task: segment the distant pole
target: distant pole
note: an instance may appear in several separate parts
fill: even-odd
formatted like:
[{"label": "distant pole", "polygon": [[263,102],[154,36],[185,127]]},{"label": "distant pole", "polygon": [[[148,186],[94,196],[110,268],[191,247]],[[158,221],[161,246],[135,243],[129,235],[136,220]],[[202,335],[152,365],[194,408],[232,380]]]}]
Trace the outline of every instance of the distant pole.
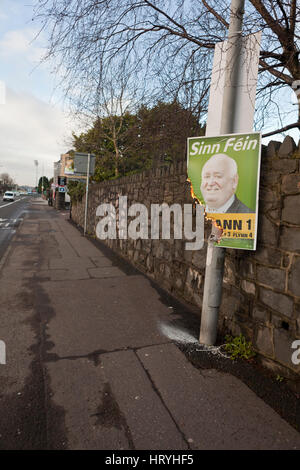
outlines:
[{"label": "distant pole", "polygon": [[43,162],[42,169],[42,196],[44,192],[44,164]]},{"label": "distant pole", "polygon": [[87,171],[86,190],[85,206],[85,210],[84,229],[84,236],[86,235],[87,227],[87,220],[88,204],[88,200],[89,182],[90,164],[90,154],[88,154],[87,167]]},{"label": "distant pole", "polygon": [[38,178],[38,161],[36,160],[34,160],[34,162],[36,169],[36,189],[38,186],[38,180],[37,182]]},{"label": "distant pole", "polygon": [[[220,135],[234,133],[234,121],[236,106],[238,79],[240,68],[239,59],[241,47],[242,28],[244,9],[244,0],[231,0],[231,10],[230,23],[228,35],[228,46],[226,56],[225,82],[223,99],[222,116]],[[201,320],[200,343],[208,345],[214,345],[216,341],[219,310],[221,302],[224,266],[225,254],[225,248],[215,247],[212,235],[208,242],[203,300]]]}]

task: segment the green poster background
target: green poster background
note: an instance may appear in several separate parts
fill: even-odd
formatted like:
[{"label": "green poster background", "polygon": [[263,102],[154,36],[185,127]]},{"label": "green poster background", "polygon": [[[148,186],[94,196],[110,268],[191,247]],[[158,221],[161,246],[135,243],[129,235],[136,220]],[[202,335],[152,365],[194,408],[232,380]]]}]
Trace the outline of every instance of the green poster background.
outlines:
[{"label": "green poster background", "polygon": [[[239,177],[237,189],[235,194],[241,201],[254,211],[257,212],[258,187],[259,183],[260,153],[261,144],[260,139],[260,133],[247,133],[245,134],[234,134],[222,136],[210,137],[194,137],[188,139],[188,176],[190,180],[195,194],[204,205],[205,203],[200,189],[201,181],[201,175],[204,164],[216,153],[224,153],[235,160],[237,164]],[[255,249],[256,245],[256,240],[223,239],[218,245],[219,246],[246,249]],[[234,145],[238,141],[246,142],[248,136],[248,141],[253,140],[258,140],[255,149],[250,149],[235,151],[232,145],[224,151],[224,147],[227,140],[235,137]],[[220,150],[193,155],[192,145],[196,142],[200,144],[198,150],[203,141],[203,146],[210,145],[212,150],[214,144],[220,144]],[[256,215],[256,228],[257,226],[257,213]]]}]

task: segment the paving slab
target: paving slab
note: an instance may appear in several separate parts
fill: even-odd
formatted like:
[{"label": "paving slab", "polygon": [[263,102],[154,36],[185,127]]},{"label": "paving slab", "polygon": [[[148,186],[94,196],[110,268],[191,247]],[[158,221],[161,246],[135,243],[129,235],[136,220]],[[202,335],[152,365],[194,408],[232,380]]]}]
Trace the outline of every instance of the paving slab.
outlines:
[{"label": "paving slab", "polygon": [[64,425],[67,432],[58,439],[54,434],[56,427],[54,422],[48,429],[49,439],[53,447],[64,448],[75,450],[97,450],[130,449],[130,436],[126,422],[112,393],[108,383],[99,364],[91,358],[69,358],[53,362],[49,361],[46,365],[47,374],[51,377],[51,399],[56,408],[64,410]]},{"label": "paving slab", "polygon": [[193,449],[212,450],[269,450],[300,449],[300,434],[288,425],[279,415],[260,399],[244,384],[238,379],[230,375],[213,370],[200,371],[194,368],[181,351],[174,344],[169,344],[139,349],[137,353],[164,402]]},{"label": "paving slab", "polygon": [[121,270],[117,267],[101,267],[97,268],[89,269],[88,270],[89,273],[92,278],[100,278],[98,279],[105,278],[112,278],[126,276],[126,274]]},{"label": "paving slab", "polygon": [[88,268],[95,268],[95,264],[89,259],[84,257],[80,257],[76,256],[77,257],[71,257],[69,258],[63,257],[59,259],[50,259],[49,262],[49,269],[73,269],[79,266],[81,267]]},{"label": "paving slab", "polygon": [[181,450],[188,449],[188,445],[171,414],[164,404],[156,390],[154,389],[150,380],[136,355],[133,351],[127,351],[101,355],[101,362],[105,376],[108,380],[113,394],[124,417],[129,428],[135,450],[170,450],[174,449]]},{"label": "paving slab", "polygon": [[79,268],[73,267],[75,268],[65,269],[53,269],[49,270],[49,277],[50,277],[52,281],[59,281],[78,280],[89,279],[90,277],[88,272],[87,269],[82,268],[78,267]]},{"label": "paving slab", "polygon": [[125,348],[136,348],[170,341],[160,331],[159,326],[162,319],[169,315],[169,309],[159,300],[159,296],[148,280],[142,276],[120,276],[110,278],[81,280],[74,281],[66,280],[62,283],[45,281],[40,284],[43,294],[50,302],[53,315],[47,327],[47,333],[54,345],[50,352],[61,357],[73,355],[84,355],[99,350],[103,352],[118,350]]}]

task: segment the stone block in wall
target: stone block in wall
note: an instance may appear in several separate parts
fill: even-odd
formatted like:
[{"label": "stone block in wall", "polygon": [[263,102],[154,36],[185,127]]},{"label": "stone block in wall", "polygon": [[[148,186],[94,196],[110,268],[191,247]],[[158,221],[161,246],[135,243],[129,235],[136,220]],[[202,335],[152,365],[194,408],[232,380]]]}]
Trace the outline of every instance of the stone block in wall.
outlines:
[{"label": "stone block in wall", "polygon": [[275,192],[269,188],[262,188],[260,189],[259,198],[259,207],[261,208],[263,205],[263,203],[271,203],[274,205],[277,203],[278,199],[278,198]]},{"label": "stone block in wall", "polygon": [[260,215],[258,222],[258,244],[262,243],[268,245],[268,246],[273,245],[273,246],[277,244],[278,232],[278,227],[273,223],[264,215]]},{"label": "stone block in wall", "polygon": [[277,289],[283,291],[285,290],[286,276],[286,272],[284,269],[280,269],[271,267],[261,266],[257,266],[257,280],[262,284],[268,285],[272,288]]},{"label": "stone block in wall", "polygon": [[294,153],[297,147],[292,137],[288,136],[286,136],[278,151],[278,154],[279,158],[286,158]]},{"label": "stone block in wall", "polygon": [[282,256],[281,266],[284,268],[289,268],[292,262],[293,254],[289,254],[283,253]]},{"label": "stone block in wall", "polygon": [[272,158],[276,156],[279,149],[281,145],[281,142],[277,141],[271,141],[268,143],[266,155],[268,158]]},{"label": "stone block in wall", "polygon": [[191,268],[189,268],[187,273],[186,284],[190,285],[194,291],[194,289],[195,289],[199,290],[201,286],[202,281],[202,277],[200,273],[198,271]]},{"label": "stone block in wall", "polygon": [[192,251],[192,261],[193,265],[200,269],[205,270],[206,262],[206,250],[203,248],[204,249]]},{"label": "stone block in wall", "polygon": [[267,187],[271,186],[271,187],[275,184],[280,182],[281,181],[280,178],[281,178],[280,173],[274,172],[267,169],[262,166],[262,171],[263,177],[261,181],[261,185],[263,186],[267,186]]},{"label": "stone block in wall", "polygon": [[228,321],[227,319],[226,324],[226,329],[228,329],[231,335],[236,336],[238,336],[242,334],[242,330],[239,324],[238,324],[234,321],[230,320]]},{"label": "stone block in wall", "polygon": [[233,285],[237,284],[236,283],[235,269],[234,268],[232,264],[227,261],[226,263],[225,261],[223,280],[224,284]]},{"label": "stone block in wall", "polygon": [[292,265],[291,266],[289,274],[288,285],[288,290],[294,295],[300,297],[300,256],[294,256]]},{"label": "stone block in wall", "polygon": [[293,311],[293,299],[286,295],[279,293],[273,291],[266,288],[260,287],[259,292],[260,290],[260,300],[266,305],[285,316],[291,318]]},{"label": "stone block in wall", "polygon": [[239,264],[238,273],[241,277],[251,279],[251,280],[255,278],[255,270],[254,265],[250,260],[242,258],[242,259],[239,260]]},{"label": "stone block in wall", "polygon": [[220,307],[221,315],[226,319],[232,319],[234,318],[234,314],[239,310],[244,301],[244,297],[239,290],[233,287],[229,288],[231,289],[227,289],[223,288],[221,305]]},{"label": "stone block in wall", "polygon": [[175,276],[175,284],[176,290],[180,290],[179,291],[183,288],[183,280],[182,278],[177,276],[176,278]]},{"label": "stone block in wall", "polygon": [[296,333],[299,339],[300,337],[300,315],[298,319],[297,317],[296,324]]},{"label": "stone block in wall", "polygon": [[164,275],[165,266],[164,263],[158,262],[159,263],[155,263],[156,272],[157,272],[160,277]]},{"label": "stone block in wall", "polygon": [[152,246],[150,238],[149,240],[142,240],[142,246],[141,248],[145,253],[150,254],[152,250]]},{"label": "stone block in wall", "polygon": [[195,296],[201,297],[200,296],[200,290],[202,282],[202,276],[195,270],[191,268],[189,268],[187,272],[186,280],[184,288],[184,295],[187,300],[192,302],[195,301]]},{"label": "stone block in wall", "polygon": [[164,273],[165,279],[166,277],[169,281],[170,280],[172,276],[172,272],[169,266],[167,265],[165,265]]},{"label": "stone block in wall", "polygon": [[286,175],[282,177],[282,181],[281,190],[283,194],[295,194],[300,193],[300,173],[296,173],[294,174]]},{"label": "stone block in wall", "polygon": [[243,291],[247,293],[248,294],[256,296],[255,295],[256,291],[256,287],[254,283],[252,282],[246,281],[248,280],[243,280],[241,284]]},{"label": "stone block in wall", "polygon": [[297,170],[298,162],[294,159],[280,158],[282,159],[277,159],[273,160],[272,164],[273,170],[278,171],[283,174],[286,175],[289,173],[293,173]]},{"label": "stone block in wall", "polygon": [[240,325],[242,333],[246,338],[247,340],[254,341],[254,332],[253,321],[248,316],[241,312],[236,312],[234,316],[234,320]]},{"label": "stone block in wall", "polygon": [[284,199],[284,203],[282,211],[282,221],[286,222],[291,224],[300,225],[300,193],[299,195],[295,195],[287,196]]},{"label": "stone block in wall", "polygon": [[282,363],[290,368],[294,369],[296,372],[300,372],[300,365],[294,365],[292,362],[292,355],[294,351],[291,347],[293,342],[295,338],[291,336],[291,333],[282,328],[280,329],[274,329],[274,341],[275,355],[276,359]]},{"label": "stone block in wall", "polygon": [[280,223],[280,217],[281,211],[278,207],[278,209],[270,210],[267,211],[267,214],[269,218],[277,224],[278,223]]},{"label": "stone block in wall", "polygon": [[154,251],[156,257],[160,259],[162,259],[164,256],[164,247],[162,242],[160,240],[156,247]]},{"label": "stone block in wall", "polygon": [[193,251],[191,250],[184,250],[184,260],[188,263],[192,263]]},{"label": "stone block in wall", "polygon": [[290,326],[290,320],[284,319],[278,314],[272,313],[271,318],[271,323],[276,329],[281,328],[282,328],[283,324],[288,325],[288,329]]},{"label": "stone block in wall", "polygon": [[149,255],[148,255],[146,259],[146,263],[147,271],[152,273],[154,264],[153,260],[153,256]]},{"label": "stone block in wall", "polygon": [[162,258],[166,261],[170,262],[172,259],[172,253],[170,249],[170,248],[167,243],[164,243],[162,242],[163,247]]},{"label": "stone block in wall", "polygon": [[184,244],[182,240],[174,240],[174,258],[177,259],[183,259],[184,253]]},{"label": "stone block in wall", "polygon": [[283,226],[280,238],[280,248],[286,251],[295,252],[300,253],[300,228],[292,227],[287,227]]},{"label": "stone block in wall", "polygon": [[273,357],[274,354],[272,329],[267,327],[262,326],[258,326],[257,325],[256,330],[254,337],[254,347],[262,354],[264,354],[268,356]]},{"label": "stone block in wall", "polygon": [[270,319],[270,313],[266,308],[256,304],[253,309],[252,312],[252,318],[257,321],[265,324],[269,323]]}]

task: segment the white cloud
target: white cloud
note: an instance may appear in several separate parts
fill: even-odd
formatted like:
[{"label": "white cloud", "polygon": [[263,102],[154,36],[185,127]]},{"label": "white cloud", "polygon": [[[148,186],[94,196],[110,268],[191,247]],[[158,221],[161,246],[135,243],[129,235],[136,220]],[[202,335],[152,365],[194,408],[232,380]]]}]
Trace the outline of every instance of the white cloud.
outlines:
[{"label": "white cloud", "polygon": [[8,172],[11,176],[15,178],[18,184],[24,184],[35,185],[35,172],[33,160],[39,160],[39,177],[44,167],[44,174],[50,177],[53,176],[53,162],[58,160],[60,155],[69,149],[70,143],[71,132],[75,127],[75,123],[70,121],[67,117],[61,110],[42,101],[31,95],[18,94],[8,88],[6,95],[6,105],[0,105],[0,172]]},{"label": "white cloud", "polygon": [[26,59],[30,61],[35,62],[39,61],[45,52],[42,48],[38,46],[38,42],[34,42],[37,35],[37,31],[30,28],[25,29],[17,30],[11,30],[6,32],[0,41],[0,56],[6,58],[12,58],[15,56],[21,56]]},{"label": "white cloud", "polygon": [[0,21],[3,20],[7,20],[8,16],[7,14],[0,11]]}]

